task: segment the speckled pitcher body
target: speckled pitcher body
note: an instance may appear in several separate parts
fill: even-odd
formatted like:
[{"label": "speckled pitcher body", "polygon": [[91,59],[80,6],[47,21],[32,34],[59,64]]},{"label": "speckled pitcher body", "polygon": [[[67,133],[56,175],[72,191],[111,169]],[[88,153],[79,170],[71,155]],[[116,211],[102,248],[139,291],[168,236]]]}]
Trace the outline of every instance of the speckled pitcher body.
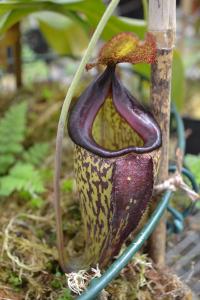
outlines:
[{"label": "speckled pitcher body", "polygon": [[108,264],[114,256],[118,254],[122,245],[130,233],[137,229],[150,203],[153,190],[154,180],[157,170],[159,158],[159,149],[161,145],[161,133],[159,127],[151,114],[145,110],[142,106],[119,81],[115,73],[115,67],[109,65],[104,72],[85,90],[74,106],[69,115],[68,126],[69,135],[75,144],[75,173],[78,190],[80,197],[81,212],[83,221],[86,247],[86,261],[91,265],[98,263],[102,267]]}]

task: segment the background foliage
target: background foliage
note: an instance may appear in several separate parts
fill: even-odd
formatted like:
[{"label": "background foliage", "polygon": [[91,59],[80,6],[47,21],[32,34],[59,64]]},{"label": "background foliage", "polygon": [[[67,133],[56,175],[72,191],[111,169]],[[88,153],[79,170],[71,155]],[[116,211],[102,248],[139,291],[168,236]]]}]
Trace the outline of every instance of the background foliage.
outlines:
[{"label": "background foliage", "polygon": [[27,107],[27,103],[23,102],[10,107],[4,117],[0,119],[0,196],[9,197],[14,191],[23,192],[24,195],[34,201],[35,205],[40,205],[41,201],[39,195],[45,191],[44,184],[44,180],[42,172],[38,167],[48,153],[48,144],[44,143],[37,143],[30,147],[26,150],[23,145],[26,135]]},{"label": "background foliage", "polygon": [[[58,54],[66,54],[76,56],[81,54],[85,48],[87,46],[90,34],[96,27],[105,9],[105,6],[101,0],[51,0],[47,1],[43,0],[20,0],[16,1],[10,0],[5,0],[1,2],[0,24],[0,34],[2,34],[17,22],[22,20],[26,16],[31,15],[38,20],[40,27],[48,42]],[[143,39],[146,31],[146,21],[122,17],[112,16],[108,22],[102,36],[103,40],[108,40],[116,34],[124,31],[129,32],[133,32]],[[172,99],[176,102],[177,107],[181,109],[183,105],[185,92],[184,81],[184,68],[180,53],[177,50],[174,55],[173,66],[172,89]],[[136,67],[138,72],[150,76],[150,68],[146,65],[141,65],[141,64]]]}]

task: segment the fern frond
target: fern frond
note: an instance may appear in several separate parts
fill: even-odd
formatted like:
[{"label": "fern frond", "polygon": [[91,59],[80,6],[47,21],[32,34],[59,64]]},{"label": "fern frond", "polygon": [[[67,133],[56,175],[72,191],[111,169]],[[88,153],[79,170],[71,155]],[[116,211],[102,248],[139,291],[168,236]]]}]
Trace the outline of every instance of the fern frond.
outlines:
[{"label": "fern frond", "polygon": [[39,166],[43,161],[46,157],[48,153],[49,149],[49,147],[48,143],[39,143],[35,144],[26,151],[23,154],[23,160],[27,162],[28,163],[32,164],[35,166]]},{"label": "fern frond", "polygon": [[27,103],[22,103],[13,106],[7,111],[5,115],[0,121],[0,174],[5,174],[8,170],[10,166],[14,163],[15,159],[15,155],[23,151],[22,143],[25,137],[26,116],[27,108]]},{"label": "fern frond", "polygon": [[0,121],[0,155],[6,154],[13,154],[20,153],[23,149],[22,145],[21,144],[23,141],[25,137],[26,119],[27,108],[27,104],[24,102],[13,106],[7,111],[5,115]]},{"label": "fern frond", "polygon": [[34,197],[38,194],[42,193],[45,189],[44,190],[43,180],[41,175],[40,172],[35,169],[33,165],[25,163],[17,163],[10,171],[8,175],[0,178],[0,196],[7,196],[11,195],[14,191],[22,191],[27,192],[30,196]]},{"label": "fern frond", "polygon": [[10,166],[15,162],[15,159],[13,155],[11,154],[3,154],[5,155],[0,155],[0,175],[5,174]]}]

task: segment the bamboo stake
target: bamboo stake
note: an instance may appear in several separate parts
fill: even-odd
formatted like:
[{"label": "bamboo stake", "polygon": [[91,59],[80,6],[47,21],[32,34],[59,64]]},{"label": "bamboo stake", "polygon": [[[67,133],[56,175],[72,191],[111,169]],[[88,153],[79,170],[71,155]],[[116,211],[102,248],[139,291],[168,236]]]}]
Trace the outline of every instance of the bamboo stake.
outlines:
[{"label": "bamboo stake", "polygon": [[[169,136],[170,108],[171,77],[173,50],[176,26],[176,0],[167,0],[163,1],[159,0],[149,0],[149,31],[155,36],[157,43],[157,57],[156,62],[152,65],[151,74],[151,97],[153,113],[161,128],[162,132],[161,162],[158,174],[157,184],[162,182],[168,178],[168,158]],[[165,220],[165,216],[163,218],[151,236],[149,240],[148,248],[150,257],[161,267],[165,264],[166,229]],[[154,199],[152,209],[154,209],[161,197]]]}]

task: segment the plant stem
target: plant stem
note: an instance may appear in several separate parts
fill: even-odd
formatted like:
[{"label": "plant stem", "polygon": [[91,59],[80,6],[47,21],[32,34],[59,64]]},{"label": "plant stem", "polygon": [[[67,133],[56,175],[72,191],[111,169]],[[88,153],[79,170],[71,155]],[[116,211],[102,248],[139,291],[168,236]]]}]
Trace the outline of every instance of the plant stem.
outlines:
[{"label": "plant stem", "polygon": [[112,0],[105,11],[91,39],[87,49],[76,72],[70,87],[69,88],[63,104],[58,125],[56,142],[55,163],[54,188],[54,201],[56,220],[57,243],[58,247],[59,258],[60,264],[64,271],[66,271],[66,267],[64,251],[64,240],[62,228],[62,216],[60,204],[60,189],[59,182],[61,174],[62,152],[63,141],[65,125],[70,104],[81,77],[84,71],[85,67],[102,32],[107,22],[117,6],[120,0]]},{"label": "plant stem", "polygon": [[[151,74],[151,97],[153,113],[159,124],[162,132],[162,145],[160,162],[161,162],[158,174],[157,184],[161,183],[168,178],[168,159],[169,137],[170,109],[171,79],[173,48],[175,28],[175,16],[176,2],[173,0],[160,1],[156,0],[149,0],[149,28],[156,38],[157,44],[157,57],[156,62],[152,65]],[[165,262],[166,232],[166,227],[165,218],[164,216],[150,238],[148,247],[150,255],[154,262],[158,264],[160,267],[164,266]],[[154,210],[158,203],[160,197],[153,200],[152,210]]]}]

